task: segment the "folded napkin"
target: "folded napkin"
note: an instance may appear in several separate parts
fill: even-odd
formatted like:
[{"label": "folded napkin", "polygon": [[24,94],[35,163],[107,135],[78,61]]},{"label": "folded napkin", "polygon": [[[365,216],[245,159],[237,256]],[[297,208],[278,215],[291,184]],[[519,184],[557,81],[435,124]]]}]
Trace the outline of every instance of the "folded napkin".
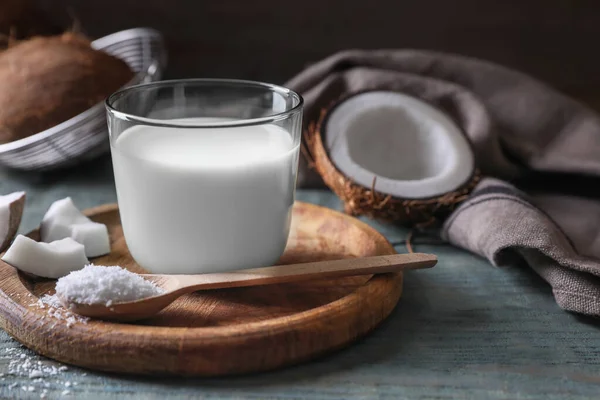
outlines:
[{"label": "folded napkin", "polygon": [[[366,90],[392,90],[409,94],[431,103],[451,116],[469,138],[479,167],[486,178],[481,181],[468,200],[461,204],[445,222],[440,234],[451,243],[486,257],[495,265],[524,264],[532,268],[551,285],[557,303],[566,310],[600,316],[600,189],[600,117],[589,108],[524,74],[489,62],[453,55],[426,51],[404,50],[353,51],[341,52],[311,66],[288,82],[287,86],[301,93],[305,99],[305,124],[315,121],[322,109],[341,97]],[[300,166],[299,185],[305,187],[322,186],[322,181],[303,161]]]}]

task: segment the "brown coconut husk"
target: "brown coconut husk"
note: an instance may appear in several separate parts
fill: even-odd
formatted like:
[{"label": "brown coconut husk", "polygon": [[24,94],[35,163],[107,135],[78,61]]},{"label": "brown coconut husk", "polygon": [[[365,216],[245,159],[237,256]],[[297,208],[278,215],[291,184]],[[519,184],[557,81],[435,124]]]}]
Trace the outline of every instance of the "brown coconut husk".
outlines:
[{"label": "brown coconut husk", "polygon": [[36,37],[29,40],[21,41],[0,53],[0,132],[0,144],[24,138],[49,128],[67,120],[101,102],[109,95],[130,81],[135,75],[125,62],[104,52],[94,50],[86,38],[74,33],[66,33],[58,36],[46,37]]},{"label": "brown coconut husk", "polygon": [[386,221],[409,227],[426,227],[438,224],[457,207],[457,205],[466,199],[468,195],[480,180],[480,173],[476,169],[469,180],[455,191],[431,198],[423,199],[408,199],[396,198],[388,194],[380,193],[375,190],[376,178],[370,188],[365,187],[358,184],[338,170],[330,159],[322,139],[323,129],[330,111],[334,106],[322,110],[319,119],[310,123],[304,134],[305,147],[302,151],[310,166],[318,172],[327,186],[342,200],[345,212],[350,215],[359,216],[363,215],[373,219]]}]

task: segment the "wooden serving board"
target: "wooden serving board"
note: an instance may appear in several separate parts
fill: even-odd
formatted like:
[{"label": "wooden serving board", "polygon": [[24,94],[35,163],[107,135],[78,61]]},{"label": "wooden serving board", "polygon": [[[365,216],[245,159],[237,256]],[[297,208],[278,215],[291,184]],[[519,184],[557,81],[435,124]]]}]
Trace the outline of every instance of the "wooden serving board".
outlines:
[{"label": "wooden serving board", "polygon": [[[55,281],[35,279],[19,273],[12,267],[0,260],[0,326],[26,346],[48,357],[67,363],[93,369],[129,373],[213,376],[262,371],[300,362],[345,346],[371,330],[390,314],[402,292],[402,274],[387,274],[290,284],[198,292],[181,298],[153,318],[135,324],[115,323],[92,320],[85,324],[78,322],[72,325],[48,315],[48,311],[35,305],[37,298],[47,293],[53,293]],[[384,237],[366,224],[330,209],[298,202],[294,205],[292,228],[286,250],[281,260],[281,264],[396,253]],[[137,272],[144,272],[130,257],[124,240],[117,205],[106,205],[88,210],[85,214],[109,227],[112,250],[110,255],[91,260],[98,265],[119,265]],[[35,230],[30,236],[39,241],[39,233]]]}]

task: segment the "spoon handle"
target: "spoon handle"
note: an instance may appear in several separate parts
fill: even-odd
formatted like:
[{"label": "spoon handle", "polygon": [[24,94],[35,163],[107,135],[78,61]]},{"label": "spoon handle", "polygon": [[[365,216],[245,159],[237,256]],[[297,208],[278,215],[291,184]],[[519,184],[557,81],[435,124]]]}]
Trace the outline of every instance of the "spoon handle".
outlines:
[{"label": "spoon handle", "polygon": [[[232,272],[216,273],[197,275],[168,275],[169,280],[176,280],[177,284],[171,288],[178,292],[189,292],[204,289],[214,289],[286,283],[316,279],[326,279],[350,276],[397,272],[407,269],[419,269],[432,267],[438,262],[435,255],[419,253],[399,254],[314,262],[250,269]],[[148,277],[160,277],[157,275],[148,275]]]}]

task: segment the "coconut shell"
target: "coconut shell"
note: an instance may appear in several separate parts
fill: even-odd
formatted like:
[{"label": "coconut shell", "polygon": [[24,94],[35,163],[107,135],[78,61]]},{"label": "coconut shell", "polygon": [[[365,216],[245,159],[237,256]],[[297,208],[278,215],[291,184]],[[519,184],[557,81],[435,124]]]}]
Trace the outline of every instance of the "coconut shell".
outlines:
[{"label": "coconut shell", "polygon": [[0,140],[0,144],[27,137],[63,122],[99,103],[112,93],[130,81],[134,74],[125,62],[106,53],[92,49],[88,39],[72,33],[66,33],[60,36],[44,37],[37,37],[20,42],[0,53]]},{"label": "coconut shell", "polygon": [[338,170],[331,160],[323,143],[322,135],[328,113],[335,105],[322,111],[318,121],[310,123],[304,134],[305,149],[303,151],[304,155],[308,160],[309,166],[316,169],[326,185],[341,199],[344,205],[344,211],[348,214],[356,216],[364,215],[370,218],[386,221],[409,227],[420,227],[434,225],[444,220],[468,195],[480,180],[480,174],[476,169],[471,178],[463,185],[452,192],[431,198],[423,199],[402,199],[375,191],[375,179],[371,188],[364,187],[358,184]]}]

